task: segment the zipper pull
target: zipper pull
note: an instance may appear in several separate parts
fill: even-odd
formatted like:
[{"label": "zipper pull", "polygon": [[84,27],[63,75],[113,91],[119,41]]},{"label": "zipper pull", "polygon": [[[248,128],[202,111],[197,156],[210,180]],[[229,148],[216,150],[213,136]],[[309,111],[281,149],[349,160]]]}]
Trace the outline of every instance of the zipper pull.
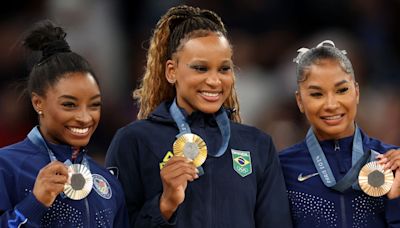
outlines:
[{"label": "zipper pull", "polygon": [[335,144],[334,151],[338,152],[339,150],[340,152],[340,146],[338,140],[335,140]]}]

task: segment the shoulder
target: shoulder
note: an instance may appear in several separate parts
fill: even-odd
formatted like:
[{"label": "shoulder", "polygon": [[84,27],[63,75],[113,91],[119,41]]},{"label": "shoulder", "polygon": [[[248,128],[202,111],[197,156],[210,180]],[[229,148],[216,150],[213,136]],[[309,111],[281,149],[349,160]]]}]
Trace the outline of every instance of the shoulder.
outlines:
[{"label": "shoulder", "polygon": [[26,138],[26,139],[17,143],[4,147],[0,149],[0,160],[2,159],[10,161],[14,161],[23,160],[39,153],[39,149],[32,143],[31,143],[29,139]]},{"label": "shoulder", "polygon": [[272,140],[270,135],[255,127],[243,124],[232,122],[231,121],[231,125],[232,135],[235,135],[240,137],[244,137],[248,139],[258,140],[263,139],[264,139],[268,141]]},{"label": "shoulder", "polygon": [[295,144],[284,149],[278,153],[281,161],[286,159],[288,158],[300,156],[300,154],[304,153],[308,151],[307,147],[304,141],[302,141]]},{"label": "shoulder", "polygon": [[161,125],[148,120],[136,120],[121,128],[117,130],[117,131],[114,136],[114,140],[122,140],[126,139],[131,140],[142,137],[144,137],[152,132],[157,131],[157,129],[160,129]]},{"label": "shoulder", "polygon": [[399,146],[397,146],[385,143],[380,140],[369,136],[363,132],[362,133],[364,146],[368,148],[376,151],[380,153],[384,153],[392,149],[399,149]]}]

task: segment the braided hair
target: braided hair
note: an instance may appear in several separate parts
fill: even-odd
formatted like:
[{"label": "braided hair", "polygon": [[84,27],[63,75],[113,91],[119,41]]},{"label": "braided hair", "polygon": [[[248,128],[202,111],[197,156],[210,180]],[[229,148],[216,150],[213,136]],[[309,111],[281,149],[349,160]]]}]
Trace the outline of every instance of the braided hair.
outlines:
[{"label": "braided hair", "polygon": [[[139,86],[133,93],[133,97],[138,101],[140,107],[137,119],[144,119],[162,102],[168,100],[173,100],[176,95],[175,88],[170,85],[165,77],[165,62],[173,57],[188,39],[209,35],[211,33],[217,33],[226,37],[227,33],[224,25],[219,16],[212,11],[184,5],[181,5],[170,9],[158,22],[152,35],[149,48],[147,54],[147,60],[146,69]],[[240,122],[239,107],[236,91],[233,87],[229,98],[223,103],[224,107],[235,110],[231,117],[233,121]]]}]

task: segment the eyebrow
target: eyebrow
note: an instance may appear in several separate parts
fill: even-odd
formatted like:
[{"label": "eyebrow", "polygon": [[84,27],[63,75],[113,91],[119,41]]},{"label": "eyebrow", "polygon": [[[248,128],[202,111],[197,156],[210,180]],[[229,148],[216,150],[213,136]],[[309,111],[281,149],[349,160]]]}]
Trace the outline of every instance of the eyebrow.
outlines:
[{"label": "eyebrow", "polygon": [[[345,80],[340,81],[336,83],[335,82],[335,87],[338,87],[349,82],[350,81],[343,79]],[[308,89],[312,89],[321,90],[321,87],[319,86],[314,85],[310,85],[308,88]]]},{"label": "eyebrow", "polygon": [[[195,59],[193,60],[186,64],[186,65],[190,66],[194,64],[207,64],[211,61],[204,59]],[[233,61],[229,59],[225,59],[221,61],[220,64],[228,64],[226,63],[230,64],[234,62]]]},{"label": "eyebrow", "polygon": [[[59,99],[63,98],[67,99],[76,100],[74,101],[79,100],[75,97],[70,95],[63,95],[58,98]],[[99,94],[98,94],[93,96],[89,99],[92,100],[93,100],[102,96]]]}]

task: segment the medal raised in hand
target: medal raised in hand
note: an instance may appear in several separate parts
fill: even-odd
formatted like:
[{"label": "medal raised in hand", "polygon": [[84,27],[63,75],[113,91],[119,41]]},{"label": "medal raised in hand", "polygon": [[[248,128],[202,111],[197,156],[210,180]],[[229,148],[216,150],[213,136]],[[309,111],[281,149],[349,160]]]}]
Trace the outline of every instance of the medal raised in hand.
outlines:
[{"label": "medal raised in hand", "polygon": [[67,184],[65,184],[64,189],[64,194],[69,198],[75,200],[80,200],[86,197],[91,192],[93,184],[93,179],[92,175],[90,171],[86,166],[79,164],[73,164],[68,167],[68,172],[69,180]]},{"label": "medal raised in hand", "polygon": [[361,189],[368,195],[375,197],[383,196],[389,192],[393,183],[394,177],[392,170],[388,169],[384,170],[383,165],[378,164],[375,160],[374,162],[370,162],[363,166],[360,171],[358,179]]},{"label": "medal raised in hand", "polygon": [[173,151],[174,155],[178,156],[182,156],[187,158],[192,161],[195,166],[198,167],[202,165],[206,159],[207,155],[207,148],[206,144],[203,139],[199,136],[195,134],[189,133],[181,135],[179,138],[177,138],[173,145]]}]

